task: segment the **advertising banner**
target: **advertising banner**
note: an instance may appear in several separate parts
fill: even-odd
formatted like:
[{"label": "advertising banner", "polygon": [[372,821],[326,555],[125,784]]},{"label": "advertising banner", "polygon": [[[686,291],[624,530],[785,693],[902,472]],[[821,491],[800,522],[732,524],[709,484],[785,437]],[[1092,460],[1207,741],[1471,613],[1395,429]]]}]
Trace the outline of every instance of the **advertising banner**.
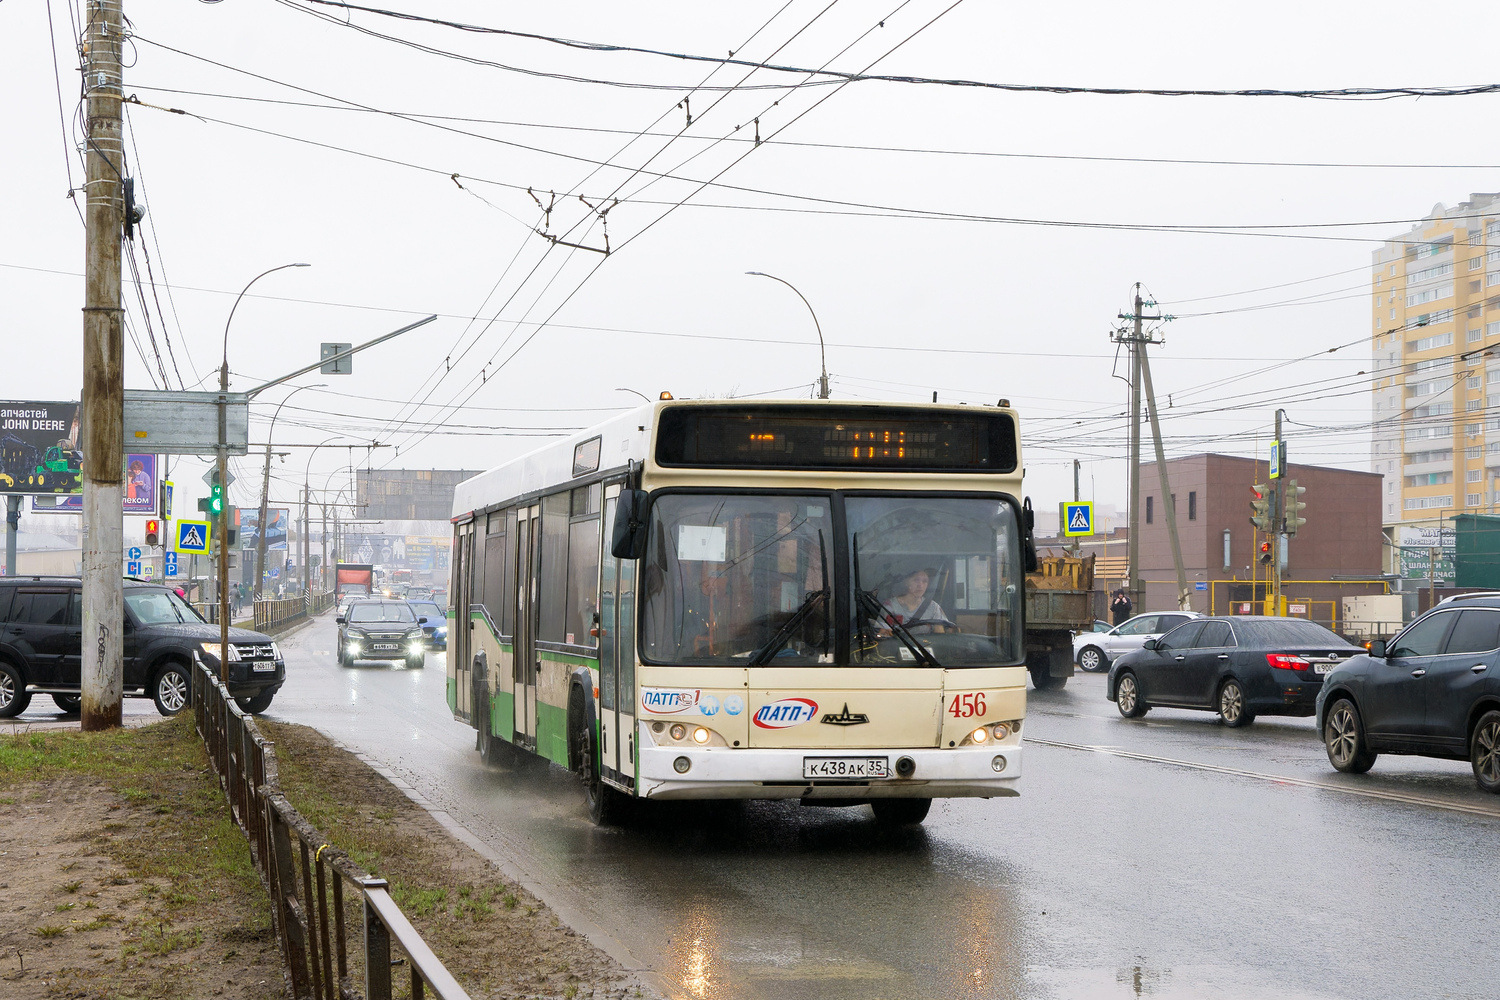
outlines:
[{"label": "advertising banner", "polygon": [[82,455],[79,451],[79,428],[80,404],[76,402],[28,402],[0,401],[0,493],[19,494],[67,494],[81,490]]},{"label": "advertising banner", "polygon": [[[161,516],[157,510],[158,484],[156,477],[158,456],[151,454],[127,454],[125,459],[122,513],[146,516]],[[58,494],[34,497],[32,507],[33,513],[63,513],[80,514],[82,510],[82,493]]]},{"label": "advertising banner", "polygon": [[1456,543],[1456,533],[1453,527],[1413,526],[1404,526],[1397,529],[1401,576],[1408,579],[1432,579],[1431,557],[1436,552],[1437,562],[1435,576],[1439,585],[1452,585],[1455,577],[1454,559]]},{"label": "advertising banner", "polygon": [[[290,513],[289,508],[267,508],[268,529],[266,546],[268,550],[283,550],[287,548]],[[256,550],[259,543],[259,508],[240,507],[238,511],[238,539],[242,550]]]}]

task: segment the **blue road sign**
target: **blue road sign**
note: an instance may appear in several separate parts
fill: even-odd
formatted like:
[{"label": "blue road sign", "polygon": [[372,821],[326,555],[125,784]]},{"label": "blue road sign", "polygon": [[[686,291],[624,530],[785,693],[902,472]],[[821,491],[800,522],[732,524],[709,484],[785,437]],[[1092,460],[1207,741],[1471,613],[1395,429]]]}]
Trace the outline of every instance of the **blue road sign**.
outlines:
[{"label": "blue road sign", "polygon": [[178,568],[177,563],[173,562],[165,565],[164,572],[164,577],[176,577],[178,574]]},{"label": "blue road sign", "polygon": [[1092,502],[1065,502],[1064,507],[1063,532],[1065,537],[1088,535],[1093,534]]},{"label": "blue road sign", "polygon": [[178,563],[178,555],[176,552],[168,550],[164,555],[165,561],[165,565],[170,566],[176,566]]},{"label": "blue road sign", "polygon": [[191,554],[208,554],[210,546],[211,523],[206,521],[198,521],[182,520],[177,523],[176,548],[179,553],[184,552]]},{"label": "blue road sign", "polygon": [[127,571],[126,575],[136,577],[141,575],[141,561],[129,561],[127,564]]},{"label": "blue road sign", "polygon": [[1195,583],[1195,591],[1207,591],[1208,587],[1207,582],[1199,581]]},{"label": "blue road sign", "polygon": [[140,560],[142,556],[142,551],[140,547],[132,547],[128,549],[127,555],[129,560]]}]

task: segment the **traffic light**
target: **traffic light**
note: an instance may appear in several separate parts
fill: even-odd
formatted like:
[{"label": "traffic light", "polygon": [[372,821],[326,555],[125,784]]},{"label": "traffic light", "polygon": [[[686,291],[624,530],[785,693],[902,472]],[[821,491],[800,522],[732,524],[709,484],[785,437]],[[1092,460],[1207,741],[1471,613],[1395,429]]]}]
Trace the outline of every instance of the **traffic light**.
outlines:
[{"label": "traffic light", "polygon": [[156,519],[148,519],[145,524],[145,544],[148,546],[156,546],[160,544],[160,522]]},{"label": "traffic light", "polygon": [[1270,487],[1266,484],[1255,484],[1251,486],[1252,498],[1250,505],[1253,513],[1250,521],[1255,528],[1262,531],[1271,531],[1271,502]]},{"label": "traffic light", "polygon": [[222,513],[224,505],[224,489],[216,472],[211,483],[209,495],[206,499],[205,512],[213,517],[217,517]]},{"label": "traffic light", "polygon": [[1307,522],[1300,512],[1307,506],[1299,497],[1306,492],[1306,488],[1298,485],[1296,479],[1287,481],[1284,508],[1284,531],[1288,536],[1295,535],[1300,527]]},{"label": "traffic light", "polygon": [[1268,540],[1261,542],[1259,546],[1259,561],[1264,564],[1270,564],[1273,560],[1272,543]]},{"label": "traffic light", "polygon": [[231,506],[226,510],[225,525],[225,537],[226,543],[231,549],[237,544],[238,528],[238,519],[236,507]]}]

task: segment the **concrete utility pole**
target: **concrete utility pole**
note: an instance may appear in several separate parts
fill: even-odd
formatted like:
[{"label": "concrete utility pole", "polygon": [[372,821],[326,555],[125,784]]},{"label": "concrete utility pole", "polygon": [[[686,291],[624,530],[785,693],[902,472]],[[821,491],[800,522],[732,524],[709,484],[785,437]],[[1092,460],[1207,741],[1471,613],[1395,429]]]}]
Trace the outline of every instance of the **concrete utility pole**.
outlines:
[{"label": "concrete utility pole", "polygon": [[86,240],[82,410],[83,495],[81,729],[94,731],[121,726],[123,674],[123,505],[123,319],[121,303],[122,238],[125,220],[121,53],[123,17],[120,0],[90,0],[84,42],[84,87],[87,121]]}]

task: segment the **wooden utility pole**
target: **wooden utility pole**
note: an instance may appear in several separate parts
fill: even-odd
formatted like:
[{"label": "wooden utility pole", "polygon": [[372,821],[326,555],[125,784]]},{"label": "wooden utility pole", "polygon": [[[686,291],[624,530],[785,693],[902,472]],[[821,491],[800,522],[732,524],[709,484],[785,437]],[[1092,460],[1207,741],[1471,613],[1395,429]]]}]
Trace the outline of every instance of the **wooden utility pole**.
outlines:
[{"label": "wooden utility pole", "polygon": [[1127,541],[1127,585],[1133,612],[1138,613],[1144,611],[1144,583],[1140,576],[1139,558],[1140,510],[1140,446],[1142,387],[1142,351],[1148,340],[1143,334],[1143,319],[1160,320],[1160,316],[1143,317],[1142,311],[1145,304],[1140,294],[1141,286],[1138,282],[1135,286],[1133,314],[1127,315],[1121,314],[1117,318],[1133,320],[1133,334],[1117,333],[1114,339],[1128,344],[1131,352],[1131,395],[1129,437],[1129,530]]},{"label": "wooden utility pole", "polygon": [[1161,438],[1157,410],[1149,367],[1149,360],[1143,352],[1141,356],[1140,366],[1152,433],[1159,483],[1163,499],[1162,506],[1166,521],[1175,568],[1178,593],[1178,608],[1185,611],[1191,610],[1191,606],[1175,513],[1175,500],[1171,491]]},{"label": "wooden utility pole", "polygon": [[122,569],[123,541],[123,319],[121,303],[121,258],[125,213],[121,57],[123,17],[120,0],[89,0],[84,43],[84,87],[87,121],[86,240],[82,410],[83,495],[81,728],[86,731],[118,727],[122,721],[123,653],[122,623],[124,619]]}]

